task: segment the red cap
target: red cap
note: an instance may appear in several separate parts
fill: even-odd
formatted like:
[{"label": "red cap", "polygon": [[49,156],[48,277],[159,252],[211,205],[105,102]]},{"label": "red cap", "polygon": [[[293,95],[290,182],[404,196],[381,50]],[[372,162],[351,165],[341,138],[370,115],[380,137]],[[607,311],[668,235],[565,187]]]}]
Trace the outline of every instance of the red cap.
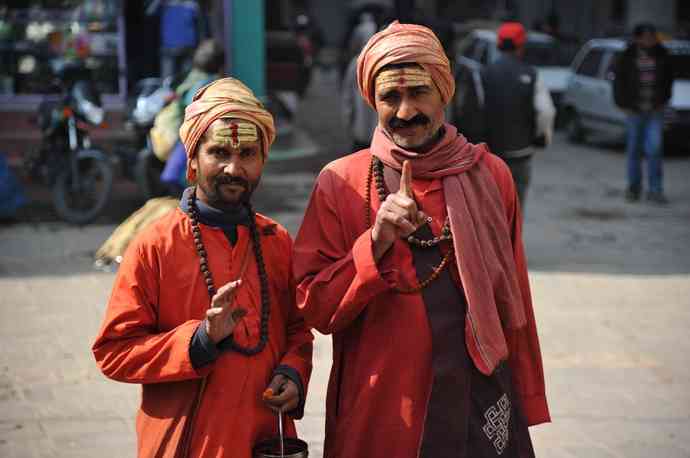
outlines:
[{"label": "red cap", "polygon": [[500,48],[503,44],[504,40],[509,39],[513,42],[516,47],[522,47],[526,41],[526,31],[523,25],[518,22],[506,22],[500,26],[497,32],[498,45]]}]

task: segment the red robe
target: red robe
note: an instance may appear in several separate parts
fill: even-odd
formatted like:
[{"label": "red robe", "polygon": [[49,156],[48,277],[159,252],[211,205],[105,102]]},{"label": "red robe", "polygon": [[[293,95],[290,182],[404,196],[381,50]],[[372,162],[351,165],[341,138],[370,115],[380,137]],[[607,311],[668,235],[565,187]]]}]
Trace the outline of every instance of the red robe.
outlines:
[{"label": "red robe", "polygon": [[[417,282],[410,249],[406,242],[398,240],[376,265],[371,246],[371,229],[366,227],[366,184],[371,155],[367,149],[330,163],[319,176],[295,244],[294,269],[298,283],[297,300],[307,322],[323,333],[333,334],[333,363],[327,396],[325,457],[410,458],[417,456],[421,441],[432,380],[432,340],[422,294],[400,295],[391,289],[391,285],[409,286]],[[504,329],[514,384],[529,425],[549,421],[540,351],[532,307],[525,259],[521,236],[521,222],[514,186],[508,169],[498,157],[488,153],[481,159],[494,177],[504,202],[514,252],[505,254],[514,257],[527,321],[525,326],[516,330]],[[413,192],[420,208],[433,218],[432,231],[438,235],[446,215],[446,206],[440,179],[412,181]],[[472,360],[478,360],[477,350],[466,323],[466,343]],[[372,189],[372,223],[380,204],[376,191]],[[454,262],[451,268],[454,280],[459,283],[457,267]]]},{"label": "red robe", "polygon": [[[117,275],[102,327],[92,348],[98,364],[105,375],[114,380],[142,384],[142,400],[136,423],[139,457],[173,457],[193,404],[202,377],[207,376],[207,384],[194,424],[189,457],[231,457],[251,458],[251,447],[260,440],[277,434],[277,416],[262,402],[262,395],[277,365],[284,364],[297,370],[306,389],[311,370],[312,345],[313,337],[295,306],[295,290],[290,261],[292,242],[286,230],[264,216],[257,215],[256,220],[269,281],[271,309],[268,344],[258,355],[248,357],[233,351],[223,351],[215,362],[196,371],[192,365],[189,354],[189,342],[209,306],[210,301],[193,241],[191,222],[187,215],[178,208],[153,223],[130,244]],[[221,229],[200,224],[202,239],[208,254],[209,266],[216,288],[238,277],[245,251],[252,250],[248,227],[238,226],[238,241],[232,248]],[[255,258],[250,251],[248,265],[234,303],[245,307],[248,312],[233,333],[235,341],[246,347],[258,343],[261,305],[259,280]],[[291,419],[287,424],[288,435],[296,434]]]}]

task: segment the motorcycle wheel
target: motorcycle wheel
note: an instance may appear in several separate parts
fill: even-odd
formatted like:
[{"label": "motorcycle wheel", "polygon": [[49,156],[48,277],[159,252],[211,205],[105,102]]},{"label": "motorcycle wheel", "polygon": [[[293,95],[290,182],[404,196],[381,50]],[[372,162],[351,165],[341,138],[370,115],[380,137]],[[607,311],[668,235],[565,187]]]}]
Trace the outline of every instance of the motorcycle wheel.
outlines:
[{"label": "motorcycle wheel", "polygon": [[168,187],[161,181],[160,177],[166,163],[160,161],[153,152],[148,148],[144,148],[138,154],[134,172],[136,181],[143,195],[146,200],[156,197],[164,196],[168,194]]},{"label": "motorcycle wheel", "polygon": [[109,201],[113,183],[113,171],[111,165],[103,159],[85,157],[79,160],[79,182],[75,188],[73,184],[73,176],[71,168],[67,167],[57,176],[53,189],[53,199],[54,207],[60,218],[73,224],[87,224],[99,216]]}]

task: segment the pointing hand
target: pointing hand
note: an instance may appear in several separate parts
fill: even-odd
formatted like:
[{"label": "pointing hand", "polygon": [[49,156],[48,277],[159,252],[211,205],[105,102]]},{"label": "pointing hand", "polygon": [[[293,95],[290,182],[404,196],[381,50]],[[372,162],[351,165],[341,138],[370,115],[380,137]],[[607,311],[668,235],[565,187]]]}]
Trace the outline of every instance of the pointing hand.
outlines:
[{"label": "pointing hand", "polygon": [[425,222],[426,217],[418,208],[412,192],[412,182],[411,164],[404,160],[402,168],[400,187],[397,193],[389,194],[377,212],[376,219],[372,232],[372,241],[375,260],[379,260],[398,238],[406,238]]}]

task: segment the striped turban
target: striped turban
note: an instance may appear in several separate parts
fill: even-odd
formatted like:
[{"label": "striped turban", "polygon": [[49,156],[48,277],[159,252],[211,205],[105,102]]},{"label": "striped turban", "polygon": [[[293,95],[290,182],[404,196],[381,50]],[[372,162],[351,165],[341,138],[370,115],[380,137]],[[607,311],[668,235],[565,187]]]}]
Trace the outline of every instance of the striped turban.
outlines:
[{"label": "striped turban", "polygon": [[449,102],[455,92],[455,84],[448,59],[440,42],[434,33],[428,28],[420,25],[410,24],[402,24],[395,21],[387,27],[373,36],[367,43],[359,55],[357,63],[357,79],[360,92],[369,105],[375,108],[375,79],[379,71],[386,65],[404,63],[414,63],[419,65],[429,72],[445,104]]},{"label": "striped turban", "polygon": [[240,81],[234,78],[228,77],[216,80],[199,89],[194,96],[192,102],[186,107],[184,120],[180,128],[180,138],[184,144],[188,159],[187,172],[187,178],[189,182],[193,182],[195,178],[194,172],[189,166],[190,160],[195,156],[198,144],[202,136],[214,121],[221,118],[234,118],[248,121],[256,125],[261,132],[262,150],[265,159],[268,155],[269,149],[275,138],[275,128],[273,118],[249,88]]}]

